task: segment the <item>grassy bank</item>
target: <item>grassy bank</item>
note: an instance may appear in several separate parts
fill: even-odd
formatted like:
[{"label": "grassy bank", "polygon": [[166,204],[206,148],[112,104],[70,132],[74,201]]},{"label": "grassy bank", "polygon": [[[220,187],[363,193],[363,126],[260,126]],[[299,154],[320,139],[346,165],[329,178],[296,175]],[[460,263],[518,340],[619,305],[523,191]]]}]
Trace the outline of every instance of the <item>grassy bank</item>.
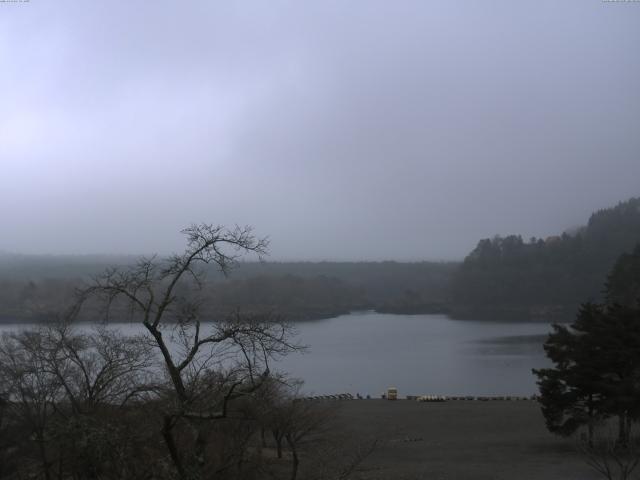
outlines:
[{"label": "grassy bank", "polygon": [[538,403],[531,401],[451,401],[440,403],[420,403],[413,401],[355,400],[340,403],[339,413],[341,420],[348,425],[353,436],[365,439],[375,437],[380,440],[379,446],[362,464],[361,479],[488,480],[593,480],[600,478],[586,466],[579,454],[575,453],[574,440],[559,439],[546,431]]}]

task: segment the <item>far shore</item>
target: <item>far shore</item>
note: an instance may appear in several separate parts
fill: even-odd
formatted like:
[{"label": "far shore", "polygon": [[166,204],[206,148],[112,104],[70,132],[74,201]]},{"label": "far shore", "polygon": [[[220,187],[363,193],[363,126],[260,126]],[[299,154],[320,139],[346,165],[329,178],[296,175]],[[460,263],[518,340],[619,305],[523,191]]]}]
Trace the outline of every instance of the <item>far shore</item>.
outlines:
[{"label": "far shore", "polygon": [[[568,309],[556,312],[547,316],[541,315],[531,315],[527,309],[511,309],[505,310],[501,309],[481,310],[452,310],[438,306],[426,308],[387,306],[372,308],[347,310],[317,311],[309,311],[292,313],[272,311],[268,312],[281,315],[283,319],[292,323],[327,320],[341,316],[366,312],[371,312],[383,314],[414,316],[429,315],[442,315],[452,320],[458,320],[484,322],[517,323],[565,323],[573,320]],[[51,315],[36,314],[32,315],[20,315],[0,314],[0,325],[13,324],[42,324],[55,321],[55,317]],[[119,324],[136,323],[136,321],[110,319],[109,323]],[[103,318],[96,321],[82,319],[77,323],[103,323]],[[225,317],[222,313],[207,321],[217,321]]]}]

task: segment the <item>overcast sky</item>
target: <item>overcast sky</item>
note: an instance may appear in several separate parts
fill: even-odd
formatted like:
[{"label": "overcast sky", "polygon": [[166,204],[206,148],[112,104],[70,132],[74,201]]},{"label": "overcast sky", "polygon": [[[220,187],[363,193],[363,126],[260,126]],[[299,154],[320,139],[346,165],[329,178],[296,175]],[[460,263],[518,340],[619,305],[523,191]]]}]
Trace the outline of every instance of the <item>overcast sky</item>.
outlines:
[{"label": "overcast sky", "polygon": [[182,249],[180,229],[194,222],[253,225],[259,234],[270,236],[273,259],[395,260],[460,259],[483,237],[514,233],[544,237],[585,222],[592,211],[640,194],[640,2],[566,1],[356,1],[137,1],[31,0],[25,3],[0,3],[0,250],[27,253],[163,253]]}]

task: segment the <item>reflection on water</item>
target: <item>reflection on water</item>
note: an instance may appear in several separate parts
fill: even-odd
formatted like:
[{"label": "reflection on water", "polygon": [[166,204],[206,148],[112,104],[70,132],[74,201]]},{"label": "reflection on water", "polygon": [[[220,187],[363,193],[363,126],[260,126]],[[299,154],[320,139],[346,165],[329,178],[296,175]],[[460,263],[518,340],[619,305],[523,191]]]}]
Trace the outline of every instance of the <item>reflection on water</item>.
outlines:
[{"label": "reflection on water", "polygon": [[[535,381],[530,369],[550,365],[541,346],[551,328],[547,323],[514,323],[452,320],[443,315],[410,315],[378,314],[374,312],[358,312],[321,321],[298,323],[298,342],[309,346],[307,352],[290,355],[277,363],[276,368],[304,380],[307,393],[328,394],[345,392],[378,395],[389,386],[396,386],[401,394],[486,395],[530,395],[536,392]],[[129,334],[142,333],[142,326],[125,324],[117,326]],[[0,326],[0,331],[17,329],[15,325]]]},{"label": "reflection on water", "polygon": [[533,355],[544,354],[543,345],[547,337],[547,333],[543,335],[520,335],[497,337],[472,341],[473,349],[477,352],[486,355]]}]

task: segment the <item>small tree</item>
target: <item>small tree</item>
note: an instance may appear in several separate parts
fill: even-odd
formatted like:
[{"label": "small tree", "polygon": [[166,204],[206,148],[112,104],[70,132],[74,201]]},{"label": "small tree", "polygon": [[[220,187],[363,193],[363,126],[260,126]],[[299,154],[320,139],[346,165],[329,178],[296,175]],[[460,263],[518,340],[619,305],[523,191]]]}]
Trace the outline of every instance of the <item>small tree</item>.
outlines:
[{"label": "small tree", "polygon": [[[334,421],[336,406],[329,403],[324,403],[304,400],[299,393],[302,383],[298,381],[293,381],[282,378],[273,380],[269,383],[256,407],[258,420],[262,431],[268,430],[271,434],[275,445],[277,458],[282,460],[287,447],[291,460],[291,480],[296,480],[302,459],[302,451],[306,444],[318,439],[331,430],[328,425]],[[266,446],[266,439],[263,439],[263,446]]]},{"label": "small tree", "polygon": [[593,355],[584,333],[589,332],[602,313],[601,307],[590,302],[582,306],[574,323],[569,327],[554,325],[554,332],[550,334],[544,346],[547,356],[555,363],[555,368],[534,370],[534,374],[538,376],[538,384],[540,392],[539,400],[548,430],[564,437],[570,435],[585,424],[588,428],[589,443],[592,441],[594,426],[598,419],[603,417],[602,402],[602,394],[599,390],[599,371],[602,366],[597,364],[600,358]]}]

